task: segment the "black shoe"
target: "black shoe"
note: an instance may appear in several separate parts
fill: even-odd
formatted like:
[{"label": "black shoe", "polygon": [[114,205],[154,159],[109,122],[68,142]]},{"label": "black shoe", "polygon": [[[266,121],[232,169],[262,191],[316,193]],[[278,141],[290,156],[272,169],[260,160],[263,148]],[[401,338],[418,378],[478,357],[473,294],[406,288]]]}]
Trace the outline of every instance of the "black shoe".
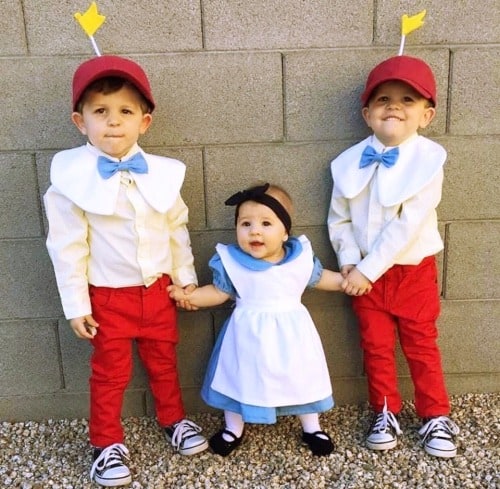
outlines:
[{"label": "black shoe", "polygon": [[313,433],[302,432],[302,440],[307,444],[314,455],[319,456],[327,455],[331,453],[334,449],[334,445],[330,437],[326,432],[322,431],[317,431]]},{"label": "black shoe", "polygon": [[90,478],[102,486],[109,487],[114,487],[126,485],[131,483],[131,475],[129,470],[123,461],[128,459],[128,449],[122,444],[116,443],[103,449],[95,448],[93,456],[94,460],[90,474]]},{"label": "black shoe", "polygon": [[[223,429],[218,432],[210,438],[209,443],[212,450],[217,454],[223,456],[227,456],[235,449],[241,444],[243,437],[243,433],[239,438],[233,433],[227,429]],[[228,441],[224,439],[223,435],[227,435],[234,439],[232,441]]]},{"label": "black shoe", "polygon": [[193,455],[202,452],[208,448],[207,440],[200,434],[202,429],[192,421],[184,419],[174,424],[166,427],[165,426],[164,430],[167,441],[170,442],[175,450],[182,455]]}]

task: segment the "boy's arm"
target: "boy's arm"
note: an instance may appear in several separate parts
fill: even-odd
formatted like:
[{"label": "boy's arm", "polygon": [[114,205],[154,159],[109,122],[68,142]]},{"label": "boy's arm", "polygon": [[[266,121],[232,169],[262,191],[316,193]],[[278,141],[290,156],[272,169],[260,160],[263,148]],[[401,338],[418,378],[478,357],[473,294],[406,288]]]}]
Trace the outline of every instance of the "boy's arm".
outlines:
[{"label": "boy's arm", "polygon": [[91,311],[90,299],[88,289],[87,266],[89,251],[87,240],[88,227],[85,212],[51,186],[44,197],[44,205],[49,225],[49,229],[46,243],[49,255],[52,261],[64,313],[67,319],[83,317],[90,315]]},{"label": "boy's arm", "polygon": [[217,288],[212,284],[211,284],[197,288],[193,292],[189,293],[180,287],[175,285],[171,285],[167,289],[171,298],[177,302],[187,302],[193,306],[200,308],[201,307],[209,307],[219,305],[227,301],[231,296]]},{"label": "boy's arm", "polygon": [[327,221],[330,241],[335,252],[340,267],[348,265],[356,265],[361,259],[361,253],[354,236],[348,200],[336,193],[335,188],[333,189]]},{"label": "boy's arm", "polygon": [[188,208],[179,194],[172,208],[168,211],[168,215],[170,231],[170,249],[172,256],[172,279],[175,284],[180,285],[184,287],[190,284],[198,285],[198,282],[194,266],[194,258],[192,252],[189,233],[187,228],[188,218]]},{"label": "boy's arm", "polygon": [[341,291],[342,289],[341,285],[344,280],[342,276],[339,272],[335,272],[327,269],[323,269],[320,279],[314,287],[315,288],[320,290],[329,291]]}]

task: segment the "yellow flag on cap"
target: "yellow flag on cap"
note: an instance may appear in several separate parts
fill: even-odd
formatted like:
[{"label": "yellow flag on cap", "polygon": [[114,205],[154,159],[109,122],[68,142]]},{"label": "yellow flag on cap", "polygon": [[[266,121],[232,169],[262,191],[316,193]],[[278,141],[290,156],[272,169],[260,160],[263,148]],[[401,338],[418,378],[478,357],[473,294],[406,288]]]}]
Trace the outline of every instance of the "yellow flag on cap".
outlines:
[{"label": "yellow flag on cap", "polygon": [[425,9],[420,12],[412,16],[409,16],[405,14],[402,16],[401,23],[401,42],[399,51],[398,55],[403,55],[404,46],[406,35],[421,27],[424,23],[423,19],[427,13]]},{"label": "yellow flag on cap", "polygon": [[75,13],[74,16],[84,31],[89,37],[96,53],[99,57],[101,55],[93,37],[94,33],[98,30],[105,21],[106,17],[98,13],[96,2],[92,2],[90,6],[86,12],[82,14],[79,12]]}]

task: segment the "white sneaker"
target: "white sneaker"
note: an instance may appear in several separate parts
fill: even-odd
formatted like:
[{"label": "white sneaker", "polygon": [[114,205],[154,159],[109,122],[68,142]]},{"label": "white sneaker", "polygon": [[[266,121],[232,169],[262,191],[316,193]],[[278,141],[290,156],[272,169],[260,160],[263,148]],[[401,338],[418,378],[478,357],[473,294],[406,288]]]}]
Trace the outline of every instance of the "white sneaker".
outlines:
[{"label": "white sneaker", "polygon": [[369,449],[376,450],[386,450],[393,449],[397,444],[397,436],[402,434],[397,418],[392,412],[387,409],[387,404],[386,401],[382,412],[375,414],[366,438],[366,445]]},{"label": "white sneaker", "polygon": [[165,434],[167,439],[178,452],[182,455],[193,455],[208,449],[208,441],[199,433],[203,430],[191,420],[184,419],[179,422],[164,428]]},{"label": "white sneaker", "polygon": [[131,482],[131,476],[128,467],[124,464],[123,460],[128,458],[129,451],[123,444],[115,443],[101,450],[96,448],[94,451],[94,461],[90,473],[90,478],[102,486],[109,487],[114,487],[126,485]]},{"label": "white sneaker", "polygon": [[421,442],[426,452],[431,455],[444,458],[451,458],[456,456],[457,449],[454,438],[460,431],[457,425],[446,416],[439,416],[427,420],[418,432],[422,438]]}]

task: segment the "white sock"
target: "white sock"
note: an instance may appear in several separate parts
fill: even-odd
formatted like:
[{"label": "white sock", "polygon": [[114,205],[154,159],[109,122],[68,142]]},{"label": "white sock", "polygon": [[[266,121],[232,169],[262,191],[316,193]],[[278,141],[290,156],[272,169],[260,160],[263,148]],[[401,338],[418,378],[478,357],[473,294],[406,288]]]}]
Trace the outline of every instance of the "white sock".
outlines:
[{"label": "white sock", "polygon": [[[224,415],[225,419],[226,429],[231,432],[239,438],[241,437],[244,429],[244,423],[241,415],[230,411],[224,411]],[[223,433],[223,439],[230,442],[234,440],[229,436]]]},{"label": "white sock", "polygon": [[316,413],[312,413],[308,414],[303,414],[298,416],[299,419],[302,425],[302,428],[305,433],[309,433],[311,434],[318,431],[321,431],[319,420],[319,415]]}]

